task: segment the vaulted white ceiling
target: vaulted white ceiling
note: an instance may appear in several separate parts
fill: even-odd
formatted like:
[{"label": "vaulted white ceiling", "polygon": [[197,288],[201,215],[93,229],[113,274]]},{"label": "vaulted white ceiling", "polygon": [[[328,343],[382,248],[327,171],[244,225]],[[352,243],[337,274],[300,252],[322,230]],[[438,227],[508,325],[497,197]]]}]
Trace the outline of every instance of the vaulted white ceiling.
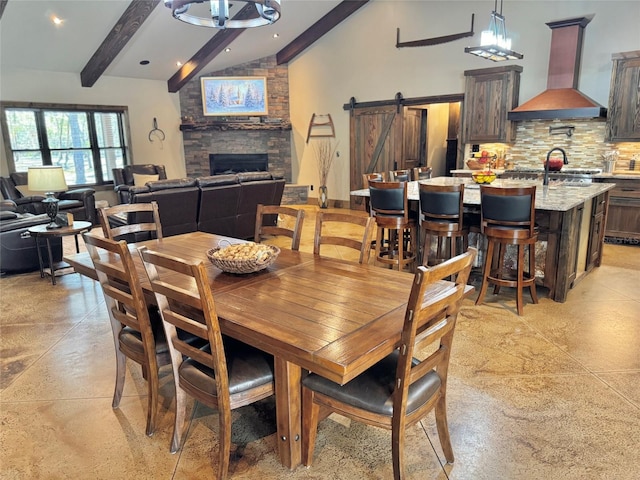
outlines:
[{"label": "vaulted white ceiling", "polygon": [[[67,72],[80,74],[130,4],[130,0],[7,0],[0,22],[0,72],[11,69],[31,69],[41,71]],[[103,75],[167,81],[180,69],[175,62],[186,62],[207,43],[219,30],[186,24],[173,18],[169,9],[160,1],[140,27],[104,71]],[[282,18],[273,25],[247,29],[230,44],[231,51],[221,53],[200,70],[205,73],[275,54],[290,43],[340,3],[340,0],[282,0]],[[231,17],[247,4],[243,1],[231,1]],[[207,3],[191,7],[198,8],[206,15]],[[50,20],[54,15],[63,20],[59,26]],[[140,65],[142,60],[149,60],[149,65]]]}]

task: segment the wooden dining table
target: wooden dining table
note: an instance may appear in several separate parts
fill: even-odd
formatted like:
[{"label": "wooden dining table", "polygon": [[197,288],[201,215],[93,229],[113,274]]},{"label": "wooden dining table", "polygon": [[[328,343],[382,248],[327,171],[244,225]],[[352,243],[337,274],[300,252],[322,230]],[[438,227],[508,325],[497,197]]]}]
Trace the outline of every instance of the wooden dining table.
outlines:
[{"label": "wooden dining table", "polygon": [[[135,250],[141,246],[188,260],[206,263],[222,332],[272,354],[275,360],[275,386],[278,450],[282,464],[292,469],[301,463],[301,380],[304,371],[312,371],[340,384],[345,384],[398,347],[413,274],[319,256],[304,252],[282,249],[276,261],[264,271],[241,275],[224,273],[209,262],[206,252],[224,240],[232,243],[242,241],[202,232],[194,232],[130,245],[141,283],[149,302],[154,302],[154,297],[141,260]],[[78,273],[97,279],[89,254],[85,252],[64,257]]]}]

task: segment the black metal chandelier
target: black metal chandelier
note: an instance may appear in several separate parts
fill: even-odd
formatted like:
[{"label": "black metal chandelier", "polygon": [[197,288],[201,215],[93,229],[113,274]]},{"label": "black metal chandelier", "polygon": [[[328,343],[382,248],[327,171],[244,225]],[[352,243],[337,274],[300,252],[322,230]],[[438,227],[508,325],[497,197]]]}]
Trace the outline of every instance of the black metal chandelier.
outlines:
[{"label": "black metal chandelier", "polygon": [[[164,0],[165,6],[171,9],[173,17],[184,22],[194,25],[221,29],[232,28],[248,28],[269,25],[275,23],[280,17],[281,9],[280,0],[238,0],[254,4],[259,17],[248,19],[229,19],[229,0]],[[202,3],[209,3],[210,7],[210,17],[194,15],[187,13],[194,4],[200,4]]]},{"label": "black metal chandelier", "polygon": [[507,35],[505,23],[505,18],[502,14],[502,8],[503,0],[500,1],[500,13],[497,12],[497,0],[495,0],[494,9],[491,13],[489,27],[481,33],[481,45],[476,47],[466,47],[465,52],[497,62],[501,61],[523,59],[523,54],[511,50],[511,39]]}]

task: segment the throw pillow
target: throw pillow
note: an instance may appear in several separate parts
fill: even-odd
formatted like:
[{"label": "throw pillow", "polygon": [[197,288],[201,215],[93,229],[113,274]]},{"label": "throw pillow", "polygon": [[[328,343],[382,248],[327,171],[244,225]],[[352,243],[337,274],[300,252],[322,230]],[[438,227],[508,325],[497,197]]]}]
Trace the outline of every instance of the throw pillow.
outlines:
[{"label": "throw pillow", "polygon": [[22,195],[24,197],[39,196],[44,197],[46,193],[42,192],[37,192],[31,191],[28,189],[28,185],[17,185],[16,188]]},{"label": "throw pillow", "polygon": [[147,182],[150,182],[159,180],[159,174],[151,175],[139,174],[133,173],[134,185],[135,186],[142,186],[146,185]]}]

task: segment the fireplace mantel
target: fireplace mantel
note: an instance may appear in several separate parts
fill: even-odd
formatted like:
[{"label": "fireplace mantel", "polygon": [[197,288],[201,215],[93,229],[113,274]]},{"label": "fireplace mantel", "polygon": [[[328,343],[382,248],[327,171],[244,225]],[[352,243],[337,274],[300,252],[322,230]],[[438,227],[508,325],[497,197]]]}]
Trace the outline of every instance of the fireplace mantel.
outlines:
[{"label": "fireplace mantel", "polygon": [[207,122],[203,123],[184,123],[180,125],[180,131],[207,131],[212,130],[216,131],[241,130],[291,130],[292,127],[290,123],[280,122],[282,123],[259,123],[237,122]]}]

